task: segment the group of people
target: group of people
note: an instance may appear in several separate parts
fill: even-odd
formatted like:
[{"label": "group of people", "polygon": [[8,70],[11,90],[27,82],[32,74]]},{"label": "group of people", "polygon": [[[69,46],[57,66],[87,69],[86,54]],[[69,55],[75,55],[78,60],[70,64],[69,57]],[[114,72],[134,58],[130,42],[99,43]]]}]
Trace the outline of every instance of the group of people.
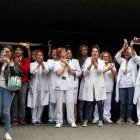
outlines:
[{"label": "group of people", "polygon": [[[9,133],[11,125],[10,122],[14,125],[20,124],[25,126],[26,122],[25,118],[26,112],[26,99],[27,101],[27,107],[31,108],[31,120],[32,124],[43,124],[41,119],[44,108],[47,104],[49,107],[49,123],[56,123],[55,127],[60,128],[63,124],[65,116],[67,117],[67,121],[73,128],[77,127],[76,123],[78,115],[83,127],[87,126],[90,119],[94,116],[93,123],[98,123],[98,126],[103,126],[103,122],[112,123],[111,116],[111,108],[112,94],[115,86],[116,95],[115,93],[116,102],[120,101],[119,118],[117,121],[118,125],[126,122],[130,124],[134,124],[133,117],[133,104],[137,104],[137,114],[138,120],[137,125],[140,125],[140,94],[139,90],[140,86],[140,70],[137,68],[140,64],[140,58],[133,49],[134,43],[132,40],[129,45],[128,40],[124,39],[123,47],[115,56],[115,62],[113,62],[111,55],[108,51],[100,52],[100,49],[98,45],[93,45],[91,48],[91,55],[89,58],[88,55],[89,47],[84,44],[80,46],[80,50],[82,57],[77,59],[73,59],[73,54],[71,49],[62,47],[54,48],[49,47],[49,52],[48,54],[50,58],[45,63],[44,58],[44,52],[41,50],[34,50],[30,52],[30,43],[20,43],[15,50],[9,45],[4,45],[0,58],[0,111],[1,117],[4,123],[5,133],[5,139],[10,140],[12,139]],[[22,77],[22,86],[20,90],[13,92],[9,91],[7,87],[8,79],[14,75]],[[28,56],[26,59],[23,51],[26,47]],[[119,69],[116,68],[116,62],[120,65]]]}]

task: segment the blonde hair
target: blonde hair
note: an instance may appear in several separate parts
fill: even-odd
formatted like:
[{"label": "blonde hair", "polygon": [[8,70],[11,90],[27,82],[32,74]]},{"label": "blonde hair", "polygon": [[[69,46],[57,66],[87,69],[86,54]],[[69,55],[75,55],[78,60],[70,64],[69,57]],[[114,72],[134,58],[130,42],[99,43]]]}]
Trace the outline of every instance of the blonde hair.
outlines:
[{"label": "blonde hair", "polygon": [[60,59],[60,55],[63,50],[67,50],[66,49],[62,47],[63,48],[57,48],[56,53],[57,59],[59,60]]},{"label": "blonde hair", "polygon": [[112,58],[111,54],[107,51],[105,51],[100,54],[100,59],[103,60],[103,58],[104,54],[108,54],[109,58],[109,63],[112,63]]}]

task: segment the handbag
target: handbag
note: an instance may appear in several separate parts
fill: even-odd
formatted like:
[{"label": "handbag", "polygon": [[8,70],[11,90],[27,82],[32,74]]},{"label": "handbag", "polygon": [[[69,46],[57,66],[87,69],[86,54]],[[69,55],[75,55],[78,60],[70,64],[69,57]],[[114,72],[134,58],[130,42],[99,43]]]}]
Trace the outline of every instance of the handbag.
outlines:
[{"label": "handbag", "polygon": [[8,87],[7,85],[8,90],[12,91],[16,91],[20,89],[22,85],[21,81],[21,77],[17,76],[12,76],[8,81]]}]

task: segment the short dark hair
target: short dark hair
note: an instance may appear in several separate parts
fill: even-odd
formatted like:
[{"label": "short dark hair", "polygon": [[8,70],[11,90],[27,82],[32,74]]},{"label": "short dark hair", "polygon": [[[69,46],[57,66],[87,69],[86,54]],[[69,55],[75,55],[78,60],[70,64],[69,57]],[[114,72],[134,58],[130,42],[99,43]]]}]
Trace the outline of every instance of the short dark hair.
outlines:
[{"label": "short dark hair", "polygon": [[88,51],[89,49],[89,47],[85,44],[81,44],[79,48],[80,52],[84,46]]},{"label": "short dark hair", "polygon": [[98,44],[96,44],[91,46],[91,50],[94,50],[92,49],[96,48],[100,54],[100,49]]},{"label": "short dark hair", "polygon": [[15,51],[18,47],[19,48],[23,51],[24,51],[24,47],[19,45],[17,47],[16,45]]},{"label": "short dark hair", "polygon": [[42,54],[44,58],[44,52],[41,50],[36,50],[36,56],[38,53],[42,53]]},{"label": "short dark hair", "polygon": [[52,60],[52,53],[55,49],[57,52],[57,49],[56,48],[52,48],[50,53],[50,57]]}]

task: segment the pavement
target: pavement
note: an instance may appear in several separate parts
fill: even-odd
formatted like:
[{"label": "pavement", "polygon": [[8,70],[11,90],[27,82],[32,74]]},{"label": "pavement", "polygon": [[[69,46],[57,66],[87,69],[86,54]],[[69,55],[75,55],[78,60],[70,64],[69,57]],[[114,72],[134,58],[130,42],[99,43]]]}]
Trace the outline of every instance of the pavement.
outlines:
[{"label": "pavement", "polygon": [[[11,134],[13,140],[140,140],[140,126],[136,126],[134,123],[133,125],[125,124],[120,125],[113,123],[115,124],[105,124],[104,127],[99,127],[95,124],[91,124],[87,127],[86,128],[81,126],[82,125],[78,124],[77,128],[72,128],[68,125],[63,125],[63,127],[59,128],[55,128],[54,126],[48,125],[33,126],[33,125],[20,126],[16,126],[12,127]],[[3,140],[3,126],[0,126],[0,140]]]}]

